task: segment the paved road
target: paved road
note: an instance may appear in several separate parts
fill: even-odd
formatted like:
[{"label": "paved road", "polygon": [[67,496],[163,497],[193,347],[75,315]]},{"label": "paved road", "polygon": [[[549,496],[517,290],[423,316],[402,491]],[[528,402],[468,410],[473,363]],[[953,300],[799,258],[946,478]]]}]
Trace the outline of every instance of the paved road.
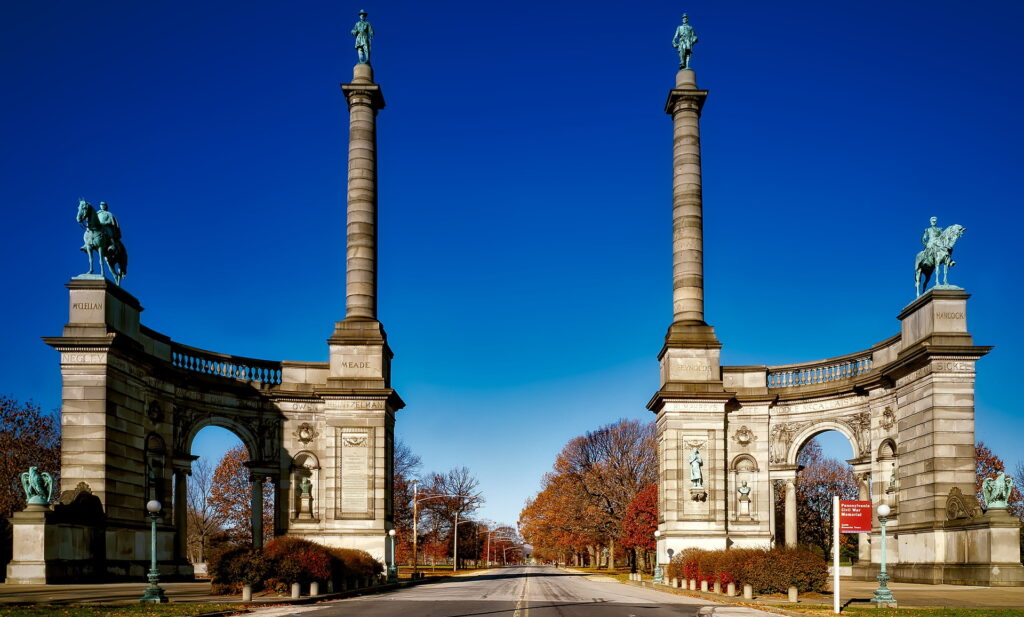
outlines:
[{"label": "paved road", "polygon": [[[711,604],[705,600],[685,597],[564,572],[551,567],[527,566],[503,569],[454,581],[423,585],[389,593],[336,601],[312,607],[303,607],[302,617],[337,617],[355,615],[362,617],[638,617],[696,616],[701,608]],[[721,606],[717,614],[722,617],[729,615],[767,615],[759,611]]]}]

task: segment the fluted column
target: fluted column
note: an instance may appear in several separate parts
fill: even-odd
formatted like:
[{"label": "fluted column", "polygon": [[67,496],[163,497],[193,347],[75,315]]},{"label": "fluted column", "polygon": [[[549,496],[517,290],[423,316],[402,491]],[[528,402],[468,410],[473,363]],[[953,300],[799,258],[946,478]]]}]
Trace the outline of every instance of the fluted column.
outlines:
[{"label": "fluted column", "polygon": [[349,143],[347,205],[346,304],[346,318],[377,319],[377,164],[375,119],[378,110],[385,106],[378,86],[373,83],[373,73],[370,64],[358,64],[354,67],[353,83],[341,85],[349,106]]},{"label": "fluted column", "polygon": [[797,546],[797,503],[795,483],[793,479],[787,479],[785,485],[785,544],[788,548]]},{"label": "fluted column", "polygon": [[701,160],[699,118],[708,91],[697,89],[694,71],[686,69],[678,72],[676,78],[676,88],[671,91],[666,110],[673,117],[673,301],[674,321],[704,322],[702,203]]}]

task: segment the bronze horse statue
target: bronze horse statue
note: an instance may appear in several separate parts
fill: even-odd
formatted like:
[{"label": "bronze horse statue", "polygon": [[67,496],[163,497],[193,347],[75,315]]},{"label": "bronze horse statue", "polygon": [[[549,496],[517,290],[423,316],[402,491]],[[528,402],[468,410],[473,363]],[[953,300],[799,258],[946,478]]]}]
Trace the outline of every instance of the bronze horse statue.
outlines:
[{"label": "bronze horse statue", "polygon": [[[95,208],[84,199],[80,199],[76,221],[85,229],[83,236],[84,243],[81,248],[89,257],[89,270],[87,274],[94,274],[93,251],[97,253],[101,275],[105,276],[103,265],[104,259],[115,282],[119,287],[127,272],[128,255],[120,238],[120,234],[116,224],[104,224],[100,219],[99,214]],[[114,215],[109,215],[112,222]]]},{"label": "bronze horse statue", "polygon": [[933,273],[935,274],[935,285],[939,286],[939,266],[944,266],[942,273],[942,286],[948,286],[948,268],[957,264],[952,258],[953,248],[956,242],[966,230],[962,225],[954,224],[944,229],[930,245],[918,253],[915,259],[915,290],[918,297],[927,289],[927,285]]}]

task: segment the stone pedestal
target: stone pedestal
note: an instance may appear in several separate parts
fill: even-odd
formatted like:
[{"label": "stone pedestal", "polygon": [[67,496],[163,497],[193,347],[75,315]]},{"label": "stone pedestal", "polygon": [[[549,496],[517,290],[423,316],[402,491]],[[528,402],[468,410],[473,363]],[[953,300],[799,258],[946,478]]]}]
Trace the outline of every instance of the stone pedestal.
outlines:
[{"label": "stone pedestal", "polygon": [[[47,584],[46,554],[47,536],[47,520],[50,510],[45,506],[36,506],[30,505],[24,511],[15,513],[10,519],[13,534],[12,559],[7,566],[6,584]],[[50,535],[50,544],[53,544],[53,534],[51,526]]]}]

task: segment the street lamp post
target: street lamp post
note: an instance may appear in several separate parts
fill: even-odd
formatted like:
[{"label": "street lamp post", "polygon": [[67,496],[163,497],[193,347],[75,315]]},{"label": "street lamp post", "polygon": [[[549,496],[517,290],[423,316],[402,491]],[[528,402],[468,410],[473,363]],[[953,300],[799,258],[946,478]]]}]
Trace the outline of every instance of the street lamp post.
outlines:
[{"label": "street lamp post", "polygon": [[[413,480],[414,489],[413,506],[413,579],[417,578],[418,570],[418,502],[420,499],[418,492],[418,480]],[[422,497],[423,500],[448,497],[462,497],[469,498],[471,495],[453,494],[432,494]]]},{"label": "street lamp post", "polygon": [[654,534],[656,545],[655,551],[656,555],[653,577],[653,583],[658,584],[664,582],[664,575],[660,560],[660,553],[657,544],[660,538],[661,534],[660,530],[655,530]]},{"label": "street lamp post", "polygon": [[887,550],[886,547],[886,530],[887,518],[891,510],[889,506],[883,503],[877,507],[877,512],[881,526],[881,549],[880,572],[877,578],[879,586],[874,593],[873,600],[878,606],[895,607],[896,601],[887,585],[889,578],[887,574],[886,567]]},{"label": "street lamp post", "polygon": [[393,527],[388,533],[391,545],[391,562],[388,573],[388,580],[393,583],[398,581],[398,573],[397,558],[395,550],[395,543],[396,531]]},{"label": "street lamp post", "polygon": [[159,501],[154,500],[150,500],[146,505],[147,514],[151,521],[151,568],[148,575],[149,584],[146,588],[140,602],[145,603],[167,603],[168,600],[163,589],[158,585],[159,579],[159,571],[157,565],[157,533],[156,526],[162,507]]}]

